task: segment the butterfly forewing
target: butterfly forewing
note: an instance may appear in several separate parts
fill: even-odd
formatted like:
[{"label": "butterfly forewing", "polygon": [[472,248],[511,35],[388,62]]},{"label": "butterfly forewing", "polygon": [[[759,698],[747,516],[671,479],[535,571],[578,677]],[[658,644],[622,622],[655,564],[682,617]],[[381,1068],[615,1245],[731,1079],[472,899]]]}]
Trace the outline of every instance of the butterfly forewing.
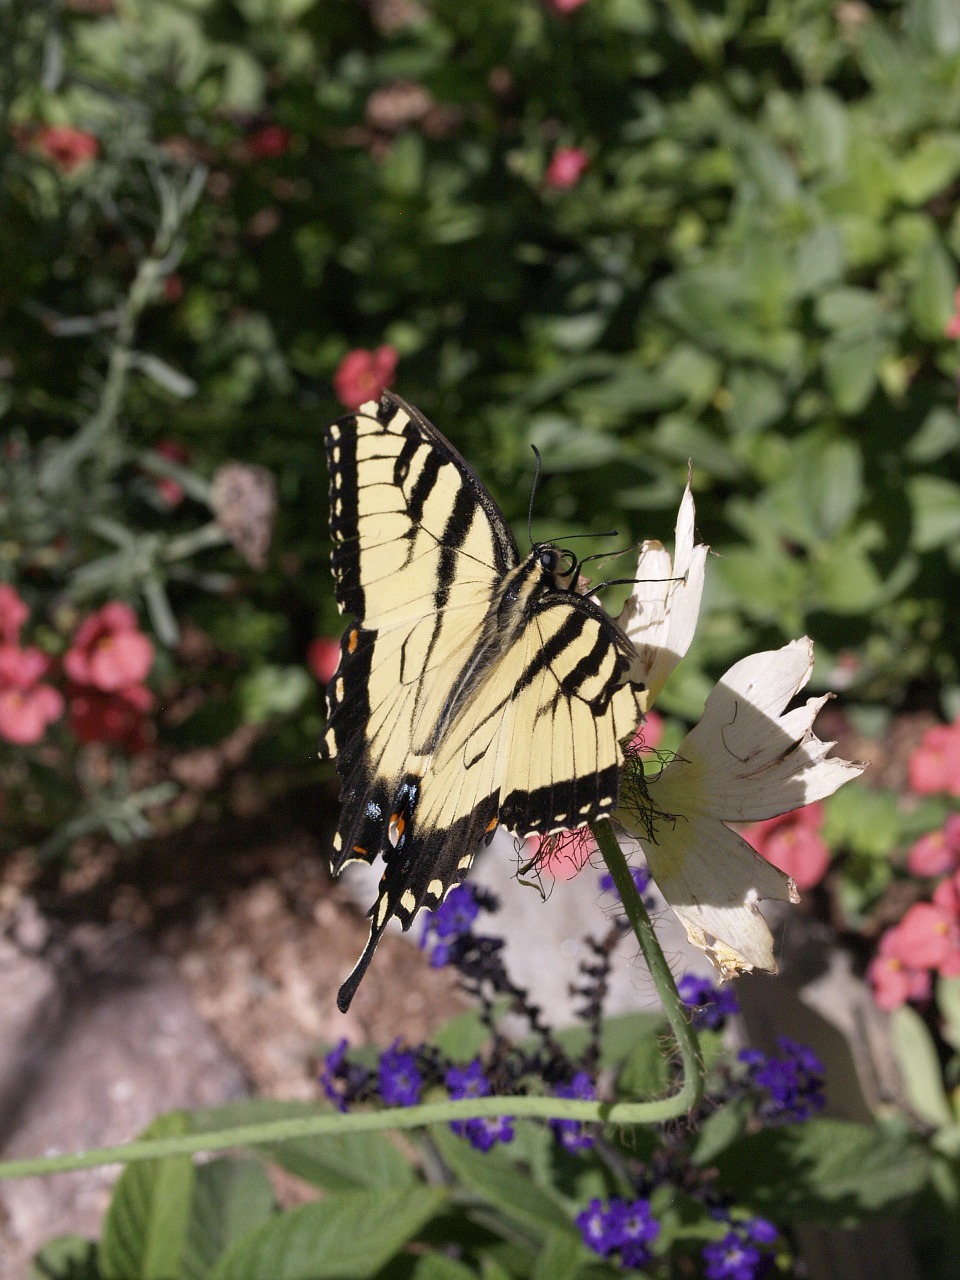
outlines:
[{"label": "butterfly forewing", "polygon": [[632,652],[629,643],[599,606],[558,586],[537,560],[537,548],[521,563],[512,534],[486,490],[459,454],[416,410],[387,393],[327,429],[334,572],[338,605],[354,618],[341,641],[341,662],[329,688],[324,754],[335,756],[342,783],[342,815],[335,841],[334,870],[352,859],[373,861],[379,853],[385,864],[367,948],[337,999],[346,1010],[388,920],[395,915],[406,929],[421,906],[433,907],[467,873],[478,846],[501,823],[517,834],[544,833],[582,825],[613,810],[624,749],[641,715],[642,694],[626,681]]}]

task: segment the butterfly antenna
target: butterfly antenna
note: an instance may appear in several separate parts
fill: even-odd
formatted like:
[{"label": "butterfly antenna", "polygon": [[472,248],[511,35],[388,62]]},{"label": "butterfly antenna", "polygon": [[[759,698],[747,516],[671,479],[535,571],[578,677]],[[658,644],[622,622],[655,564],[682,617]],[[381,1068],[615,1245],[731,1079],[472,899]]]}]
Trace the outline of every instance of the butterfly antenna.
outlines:
[{"label": "butterfly antenna", "polygon": [[536,462],[536,469],[530,499],[528,511],[528,538],[532,549],[533,546],[532,531],[532,515],[535,498],[540,478],[542,466],[542,460],[540,452],[536,446],[531,443],[531,448],[535,456]]}]

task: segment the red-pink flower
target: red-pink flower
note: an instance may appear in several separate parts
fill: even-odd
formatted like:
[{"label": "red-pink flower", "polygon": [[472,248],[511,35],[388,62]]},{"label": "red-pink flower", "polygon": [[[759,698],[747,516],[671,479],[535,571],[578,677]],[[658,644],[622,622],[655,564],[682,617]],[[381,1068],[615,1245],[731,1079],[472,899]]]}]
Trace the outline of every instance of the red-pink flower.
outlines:
[{"label": "red-pink flower", "polygon": [[956,820],[960,815],[951,815],[944,827],[939,830],[927,833],[919,838],[910,849],[907,860],[907,868],[914,876],[932,877],[950,874],[960,866],[960,827]]},{"label": "red-pink flower", "polygon": [[[182,502],[185,495],[183,487],[171,477],[160,476],[155,478],[154,482],[157,492],[170,508],[174,508]],[[189,456],[185,448],[177,442],[170,440],[161,440],[155,447],[154,452],[161,457],[176,463],[184,463],[188,461]]]},{"label": "red-pink flower", "polygon": [[956,918],[960,919],[960,872],[956,872],[950,877],[941,881],[934,890],[932,897],[934,903]]},{"label": "red-pink flower", "polygon": [[88,686],[72,686],[69,690],[69,717],[71,729],[80,743],[107,742],[119,744],[132,754],[147,747],[146,714],[153,705],[152,695],[145,686],[134,684],[114,692],[107,692]]},{"label": "red-pink flower", "polygon": [[69,174],[82,165],[93,160],[99,154],[99,142],[95,136],[72,126],[67,125],[40,128],[33,136],[33,142],[53,163],[61,172]]},{"label": "red-pink flower", "polygon": [[292,138],[290,131],[280,125],[272,124],[261,127],[246,139],[245,147],[247,154],[251,159],[258,160],[276,158],[283,155],[288,151]]},{"label": "red-pink flower", "polygon": [[589,163],[589,156],[582,148],[560,147],[555,150],[545,173],[545,182],[550,187],[561,191],[575,186]]},{"label": "red-pink flower", "polygon": [[71,647],[64,656],[64,669],[75,684],[88,684],[103,691],[112,692],[137,684],[145,678],[153,663],[154,650],[151,641],[139,629],[136,615],[130,607],[119,602],[111,602],[84,620],[76,630]]},{"label": "red-pink flower", "polygon": [[19,638],[20,629],[29,615],[29,610],[13,587],[5,583],[0,585],[0,644],[7,645],[15,645]]},{"label": "red-pink flower", "polygon": [[868,967],[867,976],[873,987],[874,999],[879,1008],[889,1012],[899,1007],[909,1000],[920,1001],[929,998],[932,988],[932,979],[929,970],[911,967],[900,958],[897,928],[886,931],[881,940],[877,955]]},{"label": "red-pink flower", "polygon": [[350,351],[341,361],[334,375],[333,382],[336,395],[343,405],[349,409],[357,409],[365,402],[378,399],[384,389],[391,386],[399,357],[395,348],[389,345],[382,345],[373,351],[358,349]]},{"label": "red-pink flower", "polygon": [[340,657],[340,647],[337,641],[327,637],[319,637],[310,642],[307,652],[307,662],[310,669],[320,683],[324,685],[328,684],[336,670]]},{"label": "red-pink flower", "polygon": [[952,339],[960,338],[960,289],[956,289],[954,299],[954,313],[945,328],[945,336]]},{"label": "red-pink flower", "polygon": [[829,867],[832,856],[820,834],[823,818],[822,806],[818,803],[812,803],[801,808],[748,826],[742,832],[745,839],[761,856],[795,880],[799,890],[808,889],[820,882]]},{"label": "red-pink flower", "polygon": [[916,968],[938,968],[952,952],[960,948],[960,926],[952,912],[937,904],[920,902],[910,907],[898,925],[889,932],[892,936],[888,953],[899,959],[906,965]]},{"label": "red-pink flower", "polygon": [[564,14],[572,12],[583,5],[588,0],[548,0],[549,7],[559,13]]},{"label": "red-pink flower", "polygon": [[597,850],[596,842],[588,829],[584,828],[572,831],[564,831],[545,837],[532,836],[525,841],[521,856],[524,862],[538,856],[537,870],[550,874],[556,880],[570,880],[579,873]]},{"label": "red-pink flower", "polygon": [[936,725],[927,730],[908,762],[909,783],[913,791],[919,794],[932,794],[946,792],[952,795],[960,795],[960,724]]},{"label": "red-pink flower", "polygon": [[653,709],[645,713],[643,721],[631,741],[629,746],[634,750],[641,752],[647,752],[655,750],[662,739],[664,728],[663,717]]},{"label": "red-pink flower", "polygon": [[36,648],[21,649],[13,645],[0,646],[0,737],[19,745],[33,744],[42,738],[48,725],[59,717],[63,710],[63,698],[55,688],[40,682],[50,665],[50,659]]}]

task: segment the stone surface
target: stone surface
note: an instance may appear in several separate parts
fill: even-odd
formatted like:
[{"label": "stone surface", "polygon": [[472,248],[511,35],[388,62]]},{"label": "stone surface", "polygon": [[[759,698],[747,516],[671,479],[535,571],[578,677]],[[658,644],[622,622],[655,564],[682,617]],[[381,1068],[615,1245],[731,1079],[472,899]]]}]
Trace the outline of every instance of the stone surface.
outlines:
[{"label": "stone surface", "polygon": [[[88,933],[81,948],[61,948],[56,959],[3,955],[4,1031],[14,1034],[5,1044],[4,1158],[49,1155],[131,1140],[160,1113],[176,1108],[212,1105],[244,1095],[245,1077],[195,1010],[187,988],[169,960],[155,953],[143,938]],[[97,1236],[117,1170],[110,1168],[0,1184],[0,1280],[23,1280],[32,1254],[50,1237],[67,1231]]]}]

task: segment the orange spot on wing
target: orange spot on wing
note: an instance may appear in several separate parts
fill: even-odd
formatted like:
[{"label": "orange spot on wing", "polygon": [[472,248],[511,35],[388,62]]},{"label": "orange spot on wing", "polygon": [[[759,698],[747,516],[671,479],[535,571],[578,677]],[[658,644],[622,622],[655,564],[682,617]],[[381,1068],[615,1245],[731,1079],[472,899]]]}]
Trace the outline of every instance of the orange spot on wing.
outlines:
[{"label": "orange spot on wing", "polygon": [[349,633],[347,649],[350,654],[354,653],[357,647],[359,634],[358,630],[354,628]]},{"label": "orange spot on wing", "polygon": [[488,833],[492,831],[497,827],[498,823],[498,817],[494,817],[488,824],[485,830]]},{"label": "orange spot on wing", "polygon": [[353,852],[362,855],[366,855],[368,851],[366,848],[356,845],[353,848]]}]

